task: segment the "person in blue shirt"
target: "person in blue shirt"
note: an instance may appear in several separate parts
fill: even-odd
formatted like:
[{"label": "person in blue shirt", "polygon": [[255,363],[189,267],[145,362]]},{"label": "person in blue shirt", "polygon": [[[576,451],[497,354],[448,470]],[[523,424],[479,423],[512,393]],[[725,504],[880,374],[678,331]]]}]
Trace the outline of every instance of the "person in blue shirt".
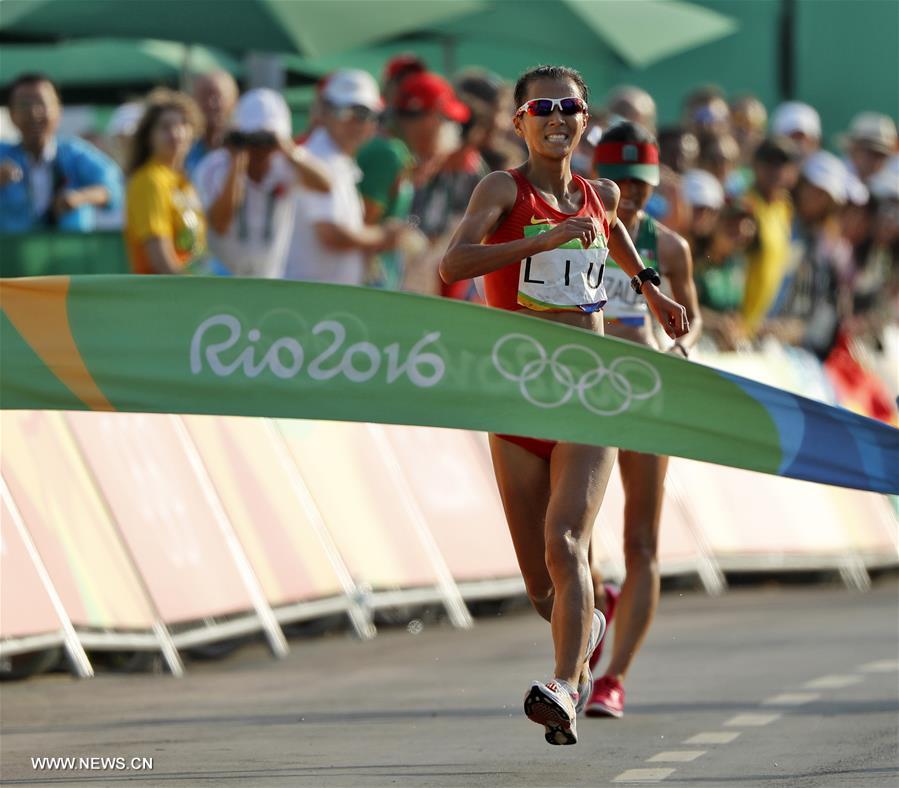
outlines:
[{"label": "person in blue shirt", "polygon": [[122,174],[115,162],[88,142],[77,138],[61,138],[56,136],[62,110],[58,92],[52,81],[44,74],[22,74],[10,86],[8,103],[11,121],[21,135],[20,142],[13,144],[0,142],[0,233],[21,233],[46,229],[85,232],[94,231],[97,207],[116,208],[122,201]]}]

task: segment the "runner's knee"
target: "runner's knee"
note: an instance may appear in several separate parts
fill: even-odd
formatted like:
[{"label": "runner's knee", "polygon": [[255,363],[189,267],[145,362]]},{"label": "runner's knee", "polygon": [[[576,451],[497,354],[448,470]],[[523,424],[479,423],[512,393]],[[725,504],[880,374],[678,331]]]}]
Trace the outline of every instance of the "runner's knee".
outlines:
[{"label": "runner's knee", "polygon": [[551,584],[547,585],[543,582],[531,582],[525,577],[526,593],[533,606],[539,610],[545,605],[551,601],[554,595],[554,589]]},{"label": "runner's knee", "polygon": [[628,567],[646,566],[653,567],[657,566],[657,555],[658,549],[657,538],[639,538],[625,539],[624,550],[625,558],[625,562]]},{"label": "runner's knee", "polygon": [[586,546],[581,544],[569,534],[547,536],[545,557],[547,567],[552,577],[570,573],[577,573],[582,569],[589,572]]}]

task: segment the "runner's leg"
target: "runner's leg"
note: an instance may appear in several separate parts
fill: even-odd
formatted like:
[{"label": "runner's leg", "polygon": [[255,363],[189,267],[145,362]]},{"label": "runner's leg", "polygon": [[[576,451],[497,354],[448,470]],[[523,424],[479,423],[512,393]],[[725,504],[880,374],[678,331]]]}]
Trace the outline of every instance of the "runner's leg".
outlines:
[{"label": "runner's leg", "polygon": [[551,494],[546,512],[545,535],[546,564],[555,594],[551,621],[556,661],[555,676],[576,687],[584,662],[584,656],[593,618],[594,600],[588,557],[590,537],[605,491],[616,454],[616,449],[560,442],[556,447],[550,462]]},{"label": "runner's leg", "polygon": [[605,674],[621,681],[627,672],[649,629],[659,600],[660,580],[657,556],[659,526],[668,458],[629,451],[620,451],[618,458],[625,495],[625,524],[624,543],[626,574],[617,608],[615,634],[612,655]]},{"label": "runner's leg", "polygon": [[546,511],[550,495],[550,464],[545,460],[510,442],[491,434],[489,438],[495,473],[511,537],[530,601],[544,619],[551,621],[553,605],[553,586],[546,565],[543,537]]},{"label": "runner's leg", "polygon": [[590,567],[593,590],[594,590],[594,606],[603,613],[607,613],[606,596],[606,592],[604,584],[604,579],[601,571],[595,563],[593,540],[591,536],[588,552],[588,559]]}]

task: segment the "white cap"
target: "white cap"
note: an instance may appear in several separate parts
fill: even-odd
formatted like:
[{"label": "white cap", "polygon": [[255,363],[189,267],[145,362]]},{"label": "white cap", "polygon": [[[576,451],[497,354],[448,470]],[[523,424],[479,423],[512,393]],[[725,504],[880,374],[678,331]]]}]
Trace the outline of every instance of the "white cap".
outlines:
[{"label": "white cap", "polygon": [[877,173],[869,179],[868,184],[871,194],[876,198],[882,200],[899,200],[899,154],[892,157],[884,167]]},{"label": "white cap", "polygon": [[132,136],[135,132],[144,112],[144,106],[138,102],[128,102],[117,107],[112,114],[107,124],[106,131],[107,136]]},{"label": "white cap", "polygon": [[363,106],[373,111],[380,111],[384,106],[377,83],[373,77],[366,71],[354,69],[341,69],[328,76],[321,94],[322,98],[331,104],[338,107]]},{"label": "white cap", "polygon": [[795,133],[801,133],[808,137],[815,139],[821,139],[821,125],[820,118],[816,110],[807,104],[799,102],[786,102],[776,108],[771,121],[772,134],[788,136]]},{"label": "white cap", "polygon": [[234,118],[236,129],[245,133],[261,131],[269,131],[282,138],[288,138],[291,134],[291,119],[288,107],[281,94],[273,90],[265,88],[258,88],[249,91],[242,95],[236,107]]},{"label": "white cap", "polygon": [[845,204],[850,195],[850,174],[842,161],[832,154],[826,151],[818,151],[807,158],[802,165],[801,174],[810,183],[828,193],[837,204]]},{"label": "white cap", "polygon": [[857,144],[861,147],[888,154],[893,153],[897,150],[897,132],[896,125],[890,116],[872,112],[863,112],[854,117],[846,134],[841,136],[840,140],[843,144],[850,142]]},{"label": "white cap", "polygon": [[694,169],[688,171],[682,176],[681,187],[682,193],[686,201],[695,207],[706,207],[718,210],[723,206],[725,199],[723,186],[712,174],[704,170]]}]

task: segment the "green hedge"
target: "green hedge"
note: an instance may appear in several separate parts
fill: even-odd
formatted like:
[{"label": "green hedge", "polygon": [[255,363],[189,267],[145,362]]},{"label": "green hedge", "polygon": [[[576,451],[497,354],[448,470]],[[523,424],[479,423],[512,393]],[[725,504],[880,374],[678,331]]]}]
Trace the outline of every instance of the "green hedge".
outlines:
[{"label": "green hedge", "polygon": [[122,232],[69,233],[65,232],[42,232],[0,236],[0,274],[4,277],[36,276],[70,274],[109,274],[128,273],[130,268]]}]

